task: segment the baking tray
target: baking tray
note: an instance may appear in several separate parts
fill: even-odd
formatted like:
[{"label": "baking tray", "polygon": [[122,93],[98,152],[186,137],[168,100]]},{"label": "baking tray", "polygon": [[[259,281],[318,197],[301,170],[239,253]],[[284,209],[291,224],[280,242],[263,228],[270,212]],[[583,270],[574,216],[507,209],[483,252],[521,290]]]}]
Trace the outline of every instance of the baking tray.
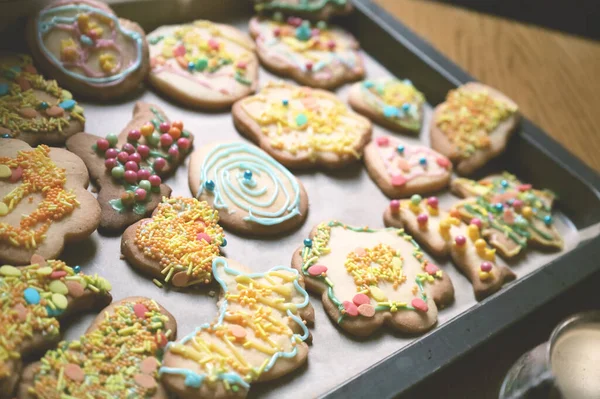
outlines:
[{"label": "baking tray", "polygon": [[[565,250],[557,253],[529,250],[524,258],[510,265],[518,276],[517,280],[482,302],[476,302],[469,282],[449,262],[435,261],[451,276],[456,292],[456,303],[440,312],[437,328],[419,337],[398,334],[384,328],[368,339],[357,339],[343,333],[325,314],[318,296],[311,296],[316,318],[308,364],[277,381],[253,385],[249,396],[270,398],[321,397],[391,397],[400,394],[563,292],[600,269],[596,260],[600,258],[600,177],[526,119],[503,155],[486,166],[478,175],[507,170],[537,187],[549,188],[558,194],[556,225],[565,238]],[[382,227],[382,214],[389,201],[372,182],[361,163],[339,171],[295,171],[307,189],[311,208],[306,223],[294,233],[271,239],[246,238],[227,232],[226,256],[238,260],[257,271],[264,271],[276,265],[289,265],[292,254],[315,225],[324,220],[337,219],[351,225]],[[355,35],[361,44],[369,78],[391,75],[411,79],[432,105],[442,102],[448,90],[473,79],[445,58],[370,0],[355,0],[355,13],[337,21]],[[71,265],[81,265],[83,272],[102,275],[112,282],[114,300],[133,295],[144,295],[155,299],[172,312],[178,321],[180,336],[184,336],[196,326],[212,320],[216,314],[216,286],[184,291],[156,287],[149,278],[139,274],[119,258],[121,236],[102,236],[96,232],[88,240],[68,246],[61,257]],[[98,135],[118,133],[129,120],[135,101],[142,100],[160,105],[171,119],[181,119],[195,136],[195,145],[200,146],[215,140],[233,139],[244,140],[234,129],[230,113],[207,113],[185,108],[147,89],[115,104],[82,103],[86,111],[86,131]],[[205,18],[234,25],[245,31],[252,11],[248,4],[239,0],[201,1],[179,0],[120,0],[111,2],[120,16],[137,21],[149,32],[159,25]],[[186,179],[189,160],[167,182],[173,189],[173,195],[191,196]],[[73,339],[82,334],[95,315],[87,314],[70,321],[64,330],[66,339]],[[402,136],[409,143],[428,142],[428,128],[432,107],[427,105],[424,129],[418,138]],[[445,191],[439,195],[442,206],[450,204],[454,197]],[[275,77],[261,68],[260,83]],[[349,85],[335,91],[343,100],[347,97]],[[374,137],[390,133],[383,128],[374,125]]]}]

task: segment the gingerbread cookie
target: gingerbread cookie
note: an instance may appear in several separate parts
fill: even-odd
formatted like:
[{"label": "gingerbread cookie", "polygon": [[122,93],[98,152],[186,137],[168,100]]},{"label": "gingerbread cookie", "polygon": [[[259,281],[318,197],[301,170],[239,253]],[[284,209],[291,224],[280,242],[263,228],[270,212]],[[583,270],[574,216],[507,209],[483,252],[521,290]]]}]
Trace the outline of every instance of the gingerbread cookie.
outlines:
[{"label": "gingerbread cookie", "polygon": [[516,278],[515,274],[507,267],[496,264],[496,258],[495,249],[489,248],[481,235],[481,221],[473,219],[468,226],[461,223],[456,212],[450,213],[439,208],[439,200],[435,196],[424,199],[419,195],[415,195],[409,200],[392,200],[384,215],[385,226],[403,227],[425,248],[438,257],[450,257],[463,274],[472,282],[476,299],[481,300],[497,291],[506,283]]},{"label": "gingerbread cookie", "polygon": [[31,257],[31,265],[22,267],[4,265],[0,267],[0,295],[3,309],[0,314],[0,395],[2,399],[11,398],[21,374],[22,358],[47,349],[57,344],[60,338],[60,328],[58,319],[96,307],[105,307],[111,300],[110,292],[111,286],[104,278],[82,274],[78,265],[73,268],[58,260],[47,260],[37,254]]},{"label": "gingerbread cookie", "polygon": [[178,100],[187,105],[210,109],[228,108],[236,101],[254,92],[258,82],[258,59],[255,53],[255,45],[247,35],[230,26],[203,20],[199,20],[189,24],[166,26],[161,27],[149,34],[150,62],[151,68],[149,76],[150,83],[163,93]]},{"label": "gingerbread cookie", "polygon": [[332,16],[349,14],[353,8],[350,0],[254,0],[255,4],[255,11],[262,13],[274,13],[274,19],[283,19],[277,13],[283,12],[299,16],[301,16],[317,20],[327,20]]},{"label": "gingerbread cookie", "polygon": [[159,372],[165,387],[179,398],[245,398],[252,383],[278,378],[293,371],[307,361],[309,332],[305,324],[314,322],[314,312],[303,286],[303,279],[296,270],[286,267],[276,267],[264,273],[247,273],[245,267],[229,259],[217,258],[213,261],[213,274],[222,289],[218,316],[214,322],[203,324],[180,341],[169,345]]},{"label": "gingerbread cookie", "polygon": [[40,68],[56,79],[66,88],[82,96],[104,100],[118,97],[128,94],[137,88],[148,73],[149,65],[148,47],[143,30],[134,22],[118,18],[115,14],[105,3],[92,0],[58,0],[44,8],[29,21],[27,32],[27,39],[33,55]]},{"label": "gingerbread cookie", "polygon": [[55,80],[47,81],[38,73],[29,56],[21,54],[0,55],[0,138],[18,138],[31,145],[44,144],[62,145],[67,138],[76,133],[83,131],[85,120],[82,109],[72,97],[71,93],[59,87]]},{"label": "gingerbread cookie", "polygon": [[363,81],[352,85],[348,99],[349,104],[354,110],[381,125],[392,130],[407,133],[420,133],[424,113],[423,108],[425,101],[424,95],[416,89],[409,79],[401,80],[393,78],[384,78]]},{"label": "gingerbread cookie", "polygon": [[260,61],[267,68],[275,73],[290,77],[301,84],[313,87],[327,89],[333,89],[345,83],[362,78],[365,73],[362,59],[359,53],[359,44],[349,33],[337,27],[329,26],[323,21],[313,24],[309,21],[296,17],[291,17],[284,21],[271,20],[255,17],[250,22],[250,33],[255,40]]},{"label": "gingerbread cookie", "polygon": [[199,199],[207,202],[220,211],[221,223],[227,228],[242,234],[261,235],[273,235],[296,228],[305,221],[308,211],[308,197],[302,183],[283,166],[265,152],[253,145],[242,142],[215,142],[200,148],[192,154],[189,170],[189,182],[192,193]]},{"label": "gingerbread cookie", "polygon": [[120,231],[139,220],[150,215],[163,198],[170,196],[171,189],[163,183],[161,178],[173,173],[191,149],[193,140],[192,134],[183,129],[183,122],[179,121],[170,122],[164,113],[158,106],[142,102],[137,102],[133,112],[133,118],[119,135],[109,134],[106,139],[86,133],[77,134],[69,139],[66,144],[69,150],[81,156],[99,190],[98,199],[102,212],[99,226],[106,231]]},{"label": "gingerbread cookie", "polygon": [[282,82],[270,82],[256,95],[240,100],[233,105],[232,114],[235,126],[243,134],[247,136],[278,161],[289,168],[305,168],[317,165],[327,168],[339,168],[360,159],[364,148],[370,140],[372,127],[369,120],[353,112],[333,94],[327,91],[289,84]]},{"label": "gingerbread cookie", "polygon": [[24,372],[17,399],[54,398],[132,398],[167,399],[168,395],[158,380],[158,370],[164,349],[168,341],[176,338],[176,321],[169,312],[153,300],[141,297],[130,297],[111,304],[98,315],[85,334],[78,340],[60,342],[58,349],[47,352],[41,361],[28,366]]},{"label": "gingerbread cookie", "polygon": [[518,106],[510,99],[498,91],[488,86],[478,83],[471,82],[449,92],[444,102],[435,108],[430,129],[431,147],[437,151],[449,157],[455,164],[458,174],[470,174],[490,160],[503,152],[510,137],[517,127],[519,119]]},{"label": "gingerbread cookie", "polygon": [[65,242],[72,242],[85,239],[97,229],[100,217],[100,208],[94,196],[86,190],[89,182],[89,177],[84,164],[80,158],[64,149],[50,148],[44,145],[32,148],[25,142],[14,139],[2,139],[0,147],[0,261],[12,264],[27,264],[32,255],[36,253],[47,258],[55,258],[62,252]]},{"label": "gingerbread cookie", "polygon": [[461,219],[467,222],[475,218],[481,221],[482,227],[482,235],[499,251],[502,256],[510,258],[516,256],[531,243],[540,247],[555,249],[562,249],[564,244],[561,236],[553,224],[552,209],[554,194],[547,190],[539,190],[533,189],[531,184],[524,184],[513,175],[506,172],[500,175],[494,175],[478,181],[461,178],[452,181],[452,191],[461,196],[469,198],[454,205]]},{"label": "gingerbread cookie", "polygon": [[222,229],[218,224],[219,219],[218,212],[210,207],[206,202],[201,202],[193,198],[165,198],[154,211],[151,219],[144,219],[127,228],[122,236],[121,251],[131,265],[144,273],[178,287],[183,287],[198,284],[209,284],[212,280],[212,260],[221,253],[219,248],[227,245]]},{"label": "gingerbread cookie", "polygon": [[429,193],[441,190],[449,184],[452,171],[452,165],[449,159],[426,146],[405,144],[400,140],[390,136],[379,136],[365,147],[365,164],[372,179],[389,198],[402,198],[418,193]]},{"label": "gingerbread cookie", "polygon": [[454,290],[448,275],[426,259],[413,239],[401,229],[387,229],[377,230],[348,226],[336,221],[320,223],[304,241],[304,246],[295,251],[291,266],[304,275],[307,288],[321,295],[324,307],[331,319],[347,332],[359,336],[368,336],[385,324],[403,332],[412,333],[424,333],[436,324],[438,307],[444,307],[453,300]]}]

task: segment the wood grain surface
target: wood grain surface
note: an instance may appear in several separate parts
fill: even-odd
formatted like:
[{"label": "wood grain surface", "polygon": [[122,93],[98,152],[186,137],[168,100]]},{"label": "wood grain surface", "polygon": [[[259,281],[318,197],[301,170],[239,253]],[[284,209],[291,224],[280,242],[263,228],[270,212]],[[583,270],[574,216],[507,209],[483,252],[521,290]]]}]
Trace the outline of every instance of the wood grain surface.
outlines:
[{"label": "wood grain surface", "polygon": [[600,43],[590,40],[457,7],[424,0],[374,0],[380,5],[478,80],[499,89],[516,101],[524,115],[534,122],[565,147],[594,169],[600,172]]}]

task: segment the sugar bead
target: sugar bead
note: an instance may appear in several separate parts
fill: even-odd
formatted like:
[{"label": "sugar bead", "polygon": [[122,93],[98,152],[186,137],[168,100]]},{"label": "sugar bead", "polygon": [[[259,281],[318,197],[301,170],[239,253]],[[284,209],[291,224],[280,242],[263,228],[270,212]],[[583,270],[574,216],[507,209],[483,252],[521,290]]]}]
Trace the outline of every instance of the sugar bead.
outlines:
[{"label": "sugar bead", "polygon": [[411,204],[416,206],[419,205],[422,200],[422,197],[420,195],[416,194],[415,194],[410,198]]},{"label": "sugar bead", "polygon": [[127,152],[119,152],[117,156],[118,161],[124,164],[128,161],[129,155]]},{"label": "sugar bead", "polygon": [[190,140],[186,138],[182,137],[177,140],[177,145],[181,150],[186,151],[190,148],[191,144]]},{"label": "sugar bead", "polygon": [[306,247],[310,247],[308,248],[312,247],[313,242],[312,241],[311,239],[307,238],[304,241],[304,246]]},{"label": "sugar bead", "polygon": [[[138,164],[136,162],[132,161],[127,161],[125,165],[125,169],[128,171],[132,171],[137,172],[139,168]],[[137,173],[136,175],[136,180],[137,178]]]},{"label": "sugar bead", "polygon": [[114,148],[111,148],[107,149],[104,155],[105,155],[105,158],[116,158],[119,153],[120,152],[116,149]]},{"label": "sugar bead", "polygon": [[167,122],[162,122],[161,124],[160,122],[159,128],[160,132],[165,133],[167,133],[168,132],[170,128],[170,124]]},{"label": "sugar bead", "polygon": [[135,191],[135,197],[136,201],[144,201],[146,200],[147,192],[145,189],[141,188],[137,188]]},{"label": "sugar bead", "polygon": [[465,245],[466,243],[466,238],[464,236],[460,235],[459,235],[455,237],[455,241],[456,245],[461,247]]},{"label": "sugar bead", "polygon": [[136,142],[141,138],[141,134],[140,130],[134,129],[130,131],[129,130],[127,138],[129,141]]},{"label": "sugar bead", "polygon": [[548,226],[552,224],[553,222],[552,216],[548,215],[545,215],[543,221],[544,219],[544,223]]},{"label": "sugar bead", "polygon": [[178,158],[180,154],[179,149],[177,146],[178,145],[173,145],[169,148],[168,153],[169,157],[172,159],[176,159]]},{"label": "sugar bead", "polygon": [[390,209],[393,213],[397,213],[399,211],[400,207],[400,201],[398,200],[391,200],[390,203]]},{"label": "sugar bead", "polygon": [[472,218],[469,224],[477,226],[477,228],[481,229],[482,225],[482,223],[480,219],[478,218]]},{"label": "sugar bead", "polygon": [[428,215],[424,213],[417,215],[417,221],[419,225],[423,226],[427,224],[428,220]]},{"label": "sugar bead", "polygon": [[427,199],[427,205],[434,209],[438,209],[439,203],[439,201],[437,197],[433,196]]},{"label": "sugar bead", "polygon": [[150,191],[152,186],[150,182],[151,181],[145,180],[140,180],[138,184],[139,188],[140,188],[146,191]]},{"label": "sugar bead", "polygon": [[128,154],[132,154],[136,152],[136,150],[134,146],[130,143],[126,143],[122,146],[122,150]]},{"label": "sugar bead", "polygon": [[109,149],[110,145],[109,141],[105,139],[99,139],[100,140],[97,140],[96,144],[97,150],[105,152]]},{"label": "sugar bead", "polygon": [[481,271],[488,272],[490,272],[491,271],[493,266],[491,262],[487,261],[485,261],[481,263],[480,267]]},{"label": "sugar bead", "polygon": [[243,176],[245,180],[251,180],[253,176],[252,171],[248,170],[244,171],[244,172]]},{"label": "sugar bead", "polygon": [[157,158],[156,158],[153,164],[153,168],[157,171],[159,172],[163,170],[166,166],[166,161],[164,158],[160,157],[159,157]]},{"label": "sugar bead", "polygon": [[116,159],[114,158],[109,158],[105,159],[105,166],[109,171],[113,171],[111,170],[118,165],[118,163]]},{"label": "sugar bead", "polygon": [[160,186],[162,182],[161,178],[157,175],[153,174],[155,175],[151,175],[148,179],[152,187],[158,187]]},{"label": "sugar bead", "polygon": [[112,167],[111,174],[114,178],[119,179],[123,177],[125,172],[125,171],[124,167],[119,165],[119,166]]},{"label": "sugar bead", "polygon": [[114,134],[108,134],[106,137],[106,139],[109,143],[111,147],[113,147],[117,144],[118,140],[118,137]]},{"label": "sugar bead", "polygon": [[148,146],[144,144],[141,144],[137,146],[137,153],[139,153],[142,159],[146,159],[149,156],[150,150]]},{"label": "sugar bead", "polygon": [[126,170],[124,173],[124,178],[127,183],[133,184],[137,182],[137,175],[136,171],[132,170]]},{"label": "sugar bead", "polygon": [[213,191],[215,187],[215,184],[213,180],[207,180],[204,184],[204,185],[208,191]]},{"label": "sugar bead", "polygon": [[138,164],[140,163],[142,159],[141,155],[137,152],[134,153],[129,155],[128,157],[128,161],[131,162]]},{"label": "sugar bead", "polygon": [[154,131],[154,126],[153,124],[148,122],[143,125],[140,130],[141,134],[145,137],[150,136]]}]

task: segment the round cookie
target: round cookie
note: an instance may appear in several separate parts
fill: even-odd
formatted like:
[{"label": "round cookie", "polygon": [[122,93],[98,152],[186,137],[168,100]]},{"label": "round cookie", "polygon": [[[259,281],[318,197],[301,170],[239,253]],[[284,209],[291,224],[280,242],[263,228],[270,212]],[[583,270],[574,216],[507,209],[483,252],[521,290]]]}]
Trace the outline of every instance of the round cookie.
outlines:
[{"label": "round cookie", "polygon": [[235,126],[242,134],[247,136],[264,150],[285,166],[292,168],[306,168],[320,166],[330,169],[339,168],[357,161],[362,155],[364,148],[371,138],[372,125],[369,120],[353,112],[331,92],[282,82],[269,82],[259,93],[236,102],[233,107],[232,114]]},{"label": "round cookie", "polygon": [[302,183],[283,166],[264,151],[250,144],[232,141],[234,142],[216,142],[200,147],[192,154],[189,169],[189,182],[192,193],[199,199],[207,202],[219,211],[220,223],[228,229],[247,235],[272,235],[295,229],[305,221],[308,213],[308,196]]},{"label": "round cookie", "polygon": [[112,99],[126,95],[137,88],[148,73],[149,65],[148,47],[143,30],[135,23],[118,17],[105,3],[92,0],[59,0],[50,4],[30,19],[27,29],[27,38],[30,49],[39,67],[66,88],[81,96],[102,100]]},{"label": "round cookie", "polygon": [[452,165],[449,159],[426,146],[407,144],[392,136],[378,136],[365,147],[365,164],[371,178],[389,198],[401,198],[410,196],[417,193],[422,194],[438,191],[448,186],[452,172]]},{"label": "round cookie", "polygon": [[430,139],[432,148],[448,157],[454,163],[458,173],[464,175],[470,174],[504,151],[510,137],[517,128],[519,119],[518,107],[511,99],[491,87],[479,83],[471,82],[449,92],[445,101],[435,108],[430,127]]},{"label": "round cookie", "polygon": [[323,21],[315,24],[297,17],[291,17],[284,21],[278,21],[255,17],[250,22],[250,33],[255,40],[260,61],[267,68],[275,73],[292,78],[301,84],[317,88],[332,89],[348,82],[362,78],[365,73],[363,61],[358,51],[359,45],[352,35],[338,27],[330,27]]},{"label": "round cookie", "polygon": [[236,101],[254,92],[258,81],[258,59],[255,53],[255,45],[247,35],[230,26],[203,20],[199,20],[192,23],[181,25],[161,26],[148,35],[151,67],[148,80],[156,89],[186,105],[209,109],[217,109],[228,108]]},{"label": "round cookie", "polygon": [[317,20],[327,20],[332,16],[349,14],[353,9],[352,5],[350,0],[254,0],[255,4],[255,11],[262,13],[282,12]]},{"label": "round cookie", "polygon": [[62,251],[65,243],[85,239],[97,229],[100,221],[100,207],[96,199],[87,189],[89,178],[84,162],[76,155],[64,149],[52,148],[42,145],[32,149],[26,142],[14,139],[2,139],[0,147],[0,263],[27,264],[34,252],[46,258],[56,258]]},{"label": "round cookie", "polygon": [[38,144],[63,145],[66,139],[76,133],[83,131],[85,122],[83,110],[72,97],[71,93],[59,87],[56,81],[44,79],[37,71],[33,65],[31,57],[21,54],[5,54],[0,56],[0,138],[17,138],[24,141],[33,146]]},{"label": "round cookie", "polygon": [[357,112],[367,117],[376,123],[395,131],[406,133],[418,134],[421,128],[424,113],[423,108],[425,98],[423,94],[415,88],[410,80],[400,80],[393,78],[380,78],[382,79],[366,80],[352,85],[348,99],[350,106]]}]

